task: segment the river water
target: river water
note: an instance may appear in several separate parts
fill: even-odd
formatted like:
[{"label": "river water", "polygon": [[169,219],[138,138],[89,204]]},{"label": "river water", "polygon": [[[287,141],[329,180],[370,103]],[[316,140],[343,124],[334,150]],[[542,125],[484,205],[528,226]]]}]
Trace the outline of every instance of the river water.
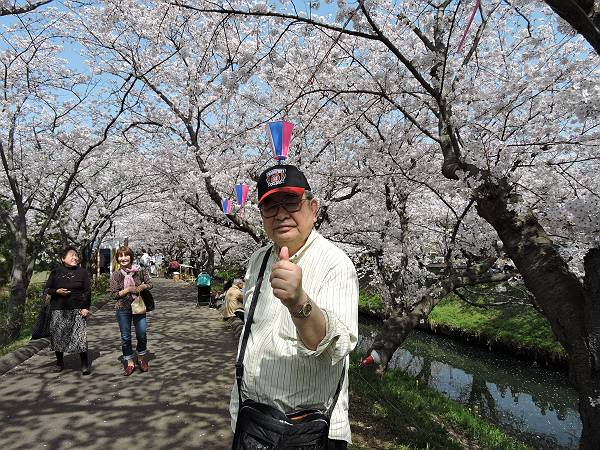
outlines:
[{"label": "river water", "polygon": [[[449,398],[473,409],[508,433],[538,449],[577,449],[582,427],[577,408],[577,393],[568,386],[566,373],[538,366],[534,362],[524,361],[505,355],[493,353],[478,347],[473,347],[447,338],[418,331],[414,331],[403,345],[392,357],[389,367],[399,369],[442,393]],[[376,328],[374,324],[361,323],[358,350],[364,353],[371,345]]]}]

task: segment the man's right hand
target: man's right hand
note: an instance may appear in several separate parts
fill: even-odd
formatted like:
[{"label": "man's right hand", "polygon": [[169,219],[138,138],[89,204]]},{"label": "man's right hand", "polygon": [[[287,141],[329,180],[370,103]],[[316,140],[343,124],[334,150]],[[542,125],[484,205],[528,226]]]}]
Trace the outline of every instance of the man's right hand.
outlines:
[{"label": "man's right hand", "polygon": [[71,292],[70,290],[63,288],[58,288],[56,291],[56,293],[62,296],[68,296]]}]

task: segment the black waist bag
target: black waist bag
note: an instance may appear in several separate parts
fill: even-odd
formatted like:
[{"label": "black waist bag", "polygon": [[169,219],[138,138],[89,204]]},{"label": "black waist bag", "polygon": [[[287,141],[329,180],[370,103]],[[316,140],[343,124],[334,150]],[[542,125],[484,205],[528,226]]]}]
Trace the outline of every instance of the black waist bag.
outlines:
[{"label": "black waist bag", "polygon": [[312,450],[326,450],[328,442],[329,422],[329,416],[317,410],[307,410],[287,415],[272,407],[249,399],[244,401],[239,411],[232,449],[239,450],[277,449]]},{"label": "black waist bag", "polygon": [[259,273],[247,319],[236,365],[236,379],[238,388],[239,408],[232,450],[279,450],[283,449],[298,450],[327,450],[330,418],[340,392],[345,372],[345,362],[339,382],[331,404],[325,412],[313,409],[300,411],[287,415],[274,407],[248,399],[242,401],[242,394],[241,387],[243,376],[243,363],[245,350],[264,273],[271,250],[269,248],[264,258]]}]

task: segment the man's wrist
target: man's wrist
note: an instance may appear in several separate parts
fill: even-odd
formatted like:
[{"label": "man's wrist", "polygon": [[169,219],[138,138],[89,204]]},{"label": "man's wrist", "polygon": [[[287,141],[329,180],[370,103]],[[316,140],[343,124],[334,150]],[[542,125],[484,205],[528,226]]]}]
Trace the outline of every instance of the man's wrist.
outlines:
[{"label": "man's wrist", "polygon": [[286,305],[286,306],[290,312],[296,311],[297,310],[305,303],[309,300],[309,298],[307,294],[303,291],[302,292],[302,293],[297,301],[290,305]]},{"label": "man's wrist", "polygon": [[312,310],[312,302],[310,298],[304,293],[301,300],[295,303],[295,305],[287,308],[292,316],[292,317],[301,318],[305,318],[309,317]]}]

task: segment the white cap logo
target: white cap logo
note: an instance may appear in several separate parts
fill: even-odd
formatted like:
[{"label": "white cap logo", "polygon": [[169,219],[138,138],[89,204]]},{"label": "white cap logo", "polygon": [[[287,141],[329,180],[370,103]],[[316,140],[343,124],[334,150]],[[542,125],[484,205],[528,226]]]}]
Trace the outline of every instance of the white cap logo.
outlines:
[{"label": "white cap logo", "polygon": [[285,182],[286,176],[286,172],[285,168],[276,168],[269,171],[266,175],[266,180],[268,187],[271,187],[279,185]]}]

